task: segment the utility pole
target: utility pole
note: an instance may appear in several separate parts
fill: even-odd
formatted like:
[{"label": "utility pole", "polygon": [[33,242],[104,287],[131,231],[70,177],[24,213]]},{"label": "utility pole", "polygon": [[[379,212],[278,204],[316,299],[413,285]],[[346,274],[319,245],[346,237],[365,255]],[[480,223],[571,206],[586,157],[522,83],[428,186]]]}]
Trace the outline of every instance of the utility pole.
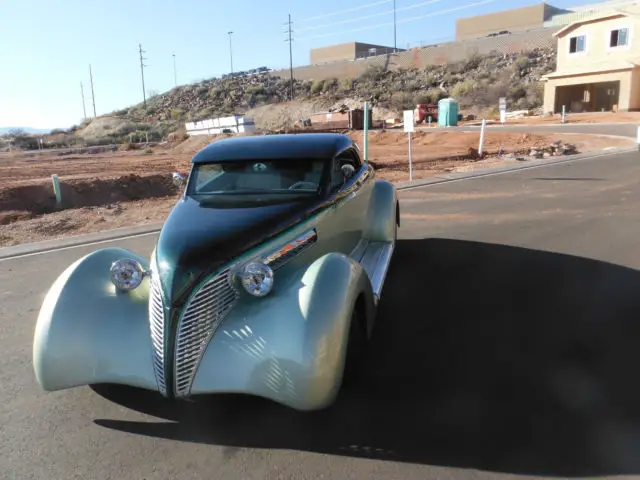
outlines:
[{"label": "utility pole", "polygon": [[293,77],[292,54],[292,41],[293,43],[292,34],[292,25],[291,16],[289,13],[288,18],[288,22],[284,25],[287,25],[287,31],[288,37],[284,41],[289,43],[290,65],[290,99],[293,100],[294,96],[294,81]]},{"label": "utility pole", "polygon": [[393,9],[394,29],[394,53],[397,52],[397,37],[396,18],[396,0],[394,0],[393,3]]},{"label": "utility pole", "polygon": [[139,44],[139,55],[140,59],[141,77],[142,81],[143,99],[144,108],[146,109],[146,94],[145,90],[144,73],[144,68],[146,65],[142,61],[147,59],[145,58],[144,58],[142,54],[147,52],[142,50],[141,44]]},{"label": "utility pole", "polygon": [[174,77],[174,83],[177,88],[177,81],[176,64],[176,56],[174,52],[173,57]]},{"label": "utility pole", "polygon": [[231,36],[233,33],[233,31],[229,31],[228,33],[229,37],[229,46],[230,60],[230,64],[231,72],[229,73],[233,73],[233,64],[232,45],[232,40]]},{"label": "utility pole", "polygon": [[84,94],[82,81],[81,83],[80,81],[82,100],[83,109],[83,113],[84,115],[83,120],[86,120],[87,117],[86,114],[85,98]]},{"label": "utility pole", "polygon": [[95,97],[94,93],[94,89],[92,76],[92,72],[91,65],[89,65],[90,74],[90,78],[92,97],[93,108],[94,114],[94,119],[96,116]]}]

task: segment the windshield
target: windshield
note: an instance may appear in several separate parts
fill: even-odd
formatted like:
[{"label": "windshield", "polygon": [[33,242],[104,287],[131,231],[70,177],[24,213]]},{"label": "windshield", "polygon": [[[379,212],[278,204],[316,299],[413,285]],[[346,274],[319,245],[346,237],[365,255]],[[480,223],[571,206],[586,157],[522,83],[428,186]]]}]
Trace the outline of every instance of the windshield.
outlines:
[{"label": "windshield", "polygon": [[299,194],[314,195],[319,192],[325,160],[319,159],[299,159],[287,159],[239,161],[228,161],[193,165],[192,171],[187,193],[191,195],[252,194]]}]

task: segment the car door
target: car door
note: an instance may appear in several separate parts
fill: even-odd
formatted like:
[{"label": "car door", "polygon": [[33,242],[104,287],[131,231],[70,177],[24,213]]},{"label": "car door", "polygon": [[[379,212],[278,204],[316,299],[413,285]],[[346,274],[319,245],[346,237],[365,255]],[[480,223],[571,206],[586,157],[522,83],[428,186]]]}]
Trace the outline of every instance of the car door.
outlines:
[{"label": "car door", "polygon": [[[361,238],[365,224],[371,190],[371,182],[365,181],[369,171],[361,160],[359,155],[355,148],[349,148],[334,158],[331,173],[331,190],[336,196],[335,211],[333,218],[336,242],[335,250],[345,254],[350,254]],[[345,165],[351,165],[354,169],[354,174],[349,178],[345,178],[341,168]]]}]

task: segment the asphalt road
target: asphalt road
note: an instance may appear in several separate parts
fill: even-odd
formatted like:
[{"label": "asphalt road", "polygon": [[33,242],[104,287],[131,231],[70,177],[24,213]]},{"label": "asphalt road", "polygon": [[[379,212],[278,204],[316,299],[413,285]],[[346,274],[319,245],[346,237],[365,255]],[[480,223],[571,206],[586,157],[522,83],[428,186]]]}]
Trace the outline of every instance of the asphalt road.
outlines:
[{"label": "asphalt road", "polygon": [[[31,345],[36,315],[47,288],[66,265],[97,247],[81,247],[0,262],[0,479],[143,479],[194,478],[247,479],[304,478],[483,479],[522,476],[584,477],[640,474],[640,389],[638,379],[640,324],[640,155],[634,152],[407,190],[401,193],[402,221],[398,243],[381,301],[368,377],[360,388],[342,396],[331,410],[305,415],[262,400],[218,397],[174,405],[145,392],[124,388],[87,387],[43,394],[36,385],[31,364]],[[156,234],[111,243],[148,255]]]}]

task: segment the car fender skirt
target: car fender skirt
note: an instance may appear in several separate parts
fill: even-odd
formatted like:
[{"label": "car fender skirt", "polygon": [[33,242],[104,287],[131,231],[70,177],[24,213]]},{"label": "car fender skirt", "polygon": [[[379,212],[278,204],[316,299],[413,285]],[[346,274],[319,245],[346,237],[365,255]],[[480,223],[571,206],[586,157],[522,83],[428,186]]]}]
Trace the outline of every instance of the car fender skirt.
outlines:
[{"label": "car fender skirt", "polygon": [[382,180],[376,180],[370,200],[366,223],[367,227],[364,233],[364,237],[373,242],[381,241],[384,242],[390,242],[395,240],[395,233],[397,222],[397,193],[394,185],[389,182]]},{"label": "car fender skirt", "polygon": [[44,390],[51,391],[97,383],[117,383],[157,390],[152,363],[152,353],[148,320],[148,278],[135,290],[125,293],[117,291],[111,282],[109,269],[113,261],[122,258],[132,258],[141,263],[144,268],[148,268],[148,261],[126,250],[115,248],[108,248],[96,251],[74,262],[60,275],[46,294],[37,319],[33,347],[33,364],[37,381]]},{"label": "car fender skirt", "polygon": [[341,384],[352,312],[360,295],[364,295],[365,315],[371,314],[373,302],[370,283],[366,273],[358,263],[343,254],[329,253],[317,259],[314,263],[285,279],[275,278],[274,290],[266,298],[242,300],[219,328],[208,346],[195,378],[190,394],[223,393],[243,393],[265,397],[298,410],[315,410],[327,407],[334,401]]}]

